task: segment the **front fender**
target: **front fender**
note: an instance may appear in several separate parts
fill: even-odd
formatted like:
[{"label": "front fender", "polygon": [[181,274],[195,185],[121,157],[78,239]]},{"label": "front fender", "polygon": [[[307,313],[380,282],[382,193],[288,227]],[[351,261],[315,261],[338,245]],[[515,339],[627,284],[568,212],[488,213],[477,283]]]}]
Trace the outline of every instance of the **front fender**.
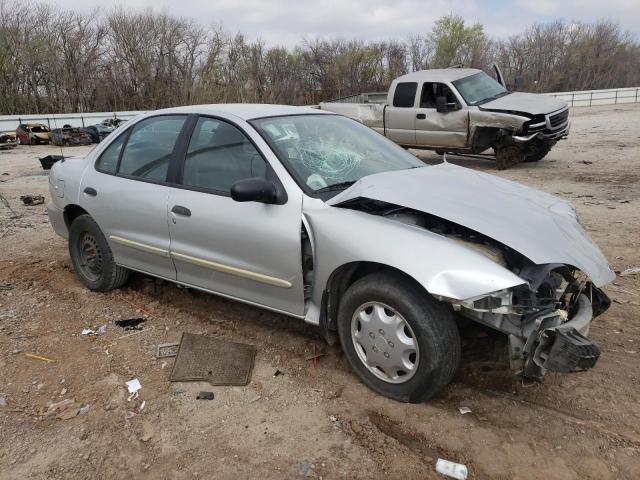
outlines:
[{"label": "front fender", "polygon": [[526,283],[520,277],[471,248],[423,228],[406,224],[386,218],[348,209],[319,205],[314,202],[313,207],[305,208],[303,213],[314,237],[314,273],[312,297],[306,320],[312,323],[318,323],[322,294],[332,273],[345,264],[356,262],[372,262],[389,266],[401,271],[412,277],[433,295],[461,300]]}]

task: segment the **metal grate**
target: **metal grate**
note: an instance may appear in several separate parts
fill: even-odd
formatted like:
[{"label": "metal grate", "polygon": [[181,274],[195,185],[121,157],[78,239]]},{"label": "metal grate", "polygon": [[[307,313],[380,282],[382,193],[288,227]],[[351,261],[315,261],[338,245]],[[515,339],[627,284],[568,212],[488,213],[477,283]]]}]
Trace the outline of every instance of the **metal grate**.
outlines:
[{"label": "metal grate", "polygon": [[566,123],[568,119],[569,113],[568,108],[558,113],[549,116],[549,124],[552,129],[555,129],[562,126]]}]

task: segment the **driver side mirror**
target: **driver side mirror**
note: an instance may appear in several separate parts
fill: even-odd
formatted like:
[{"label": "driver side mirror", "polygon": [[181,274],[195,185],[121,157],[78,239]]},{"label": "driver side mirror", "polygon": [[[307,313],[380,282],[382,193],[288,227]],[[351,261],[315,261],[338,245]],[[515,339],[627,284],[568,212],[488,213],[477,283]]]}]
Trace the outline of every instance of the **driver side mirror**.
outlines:
[{"label": "driver side mirror", "polygon": [[278,200],[278,195],[276,185],[272,182],[260,177],[253,177],[240,180],[236,182],[231,186],[230,193],[233,200],[240,202],[258,202],[268,204],[275,204]]},{"label": "driver side mirror", "polygon": [[444,113],[451,111],[453,111],[457,109],[457,104],[455,103],[447,103],[447,98],[444,96],[439,96],[437,97],[436,98],[436,108],[437,112]]}]

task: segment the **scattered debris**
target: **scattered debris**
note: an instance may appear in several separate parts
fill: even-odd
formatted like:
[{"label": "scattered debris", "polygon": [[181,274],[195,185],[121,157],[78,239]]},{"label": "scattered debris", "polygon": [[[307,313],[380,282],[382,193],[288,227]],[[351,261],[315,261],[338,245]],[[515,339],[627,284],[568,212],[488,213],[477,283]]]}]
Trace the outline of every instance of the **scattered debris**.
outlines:
[{"label": "scattered debris", "polygon": [[13,284],[9,283],[0,283],[0,291],[6,291],[14,289],[15,287]]},{"label": "scattered debris", "polygon": [[55,361],[55,360],[45,357],[29,353],[25,353],[25,356],[29,358],[35,359],[47,362],[47,363],[51,363]]},{"label": "scattered debris", "polygon": [[472,411],[469,407],[463,406],[462,406],[458,408],[459,412],[464,415],[465,414],[471,413]]},{"label": "scattered debris", "polygon": [[588,165],[593,164],[593,161],[586,160],[582,160],[581,162],[580,160],[580,163]]},{"label": "scattered debris", "polygon": [[212,392],[206,391],[202,391],[198,393],[196,399],[199,400],[213,400],[214,398],[214,393]]},{"label": "scattered debris", "polygon": [[6,407],[8,405],[8,401],[7,401],[6,397],[2,396],[0,396],[0,407]]},{"label": "scattered debris", "polygon": [[83,414],[87,413],[90,409],[90,404],[84,404],[80,407],[79,412],[79,414]]},{"label": "scattered debris", "polygon": [[146,321],[144,318],[138,317],[136,318],[117,320],[115,321],[115,325],[122,328],[126,331],[135,330],[142,330],[140,324]]},{"label": "scattered debris", "polygon": [[175,394],[180,394],[188,392],[186,391],[188,390],[184,387],[177,387],[174,391]]},{"label": "scattered debris", "polygon": [[146,401],[143,400],[138,409],[140,411],[141,411],[145,408],[146,404]]},{"label": "scattered debris", "polygon": [[142,387],[138,379],[136,378],[126,382],[127,387],[130,394],[130,395],[127,400],[130,401],[138,396],[138,392]]},{"label": "scattered debris", "polygon": [[22,195],[24,196],[20,196],[20,200],[22,201],[24,205],[31,206],[39,205],[44,203],[45,199],[43,195]]},{"label": "scattered debris", "polygon": [[102,334],[106,332],[107,326],[108,325],[104,324],[103,325],[96,329],[97,330],[89,329],[83,329],[81,333],[83,335],[98,335]]},{"label": "scattered debris", "polygon": [[457,480],[466,480],[468,474],[468,470],[466,466],[461,464],[456,463],[446,460],[442,459],[438,459],[436,465],[436,471],[446,476],[453,478]]},{"label": "scattered debris", "polygon": [[630,203],[630,200],[626,199],[622,199],[617,202],[623,204]]},{"label": "scattered debris", "polygon": [[274,378],[283,374],[283,372],[278,369],[276,369],[273,375]]},{"label": "scattered debris", "polygon": [[156,350],[156,357],[157,359],[177,356],[179,344],[181,343],[166,343],[157,345]]},{"label": "scattered debris", "polygon": [[640,267],[633,267],[625,270],[620,273],[620,276],[630,276],[640,274]]},{"label": "scattered debris", "polygon": [[53,164],[61,160],[64,160],[65,157],[61,155],[47,155],[47,156],[40,158],[39,159],[41,165],[44,170],[49,170],[52,168]]}]

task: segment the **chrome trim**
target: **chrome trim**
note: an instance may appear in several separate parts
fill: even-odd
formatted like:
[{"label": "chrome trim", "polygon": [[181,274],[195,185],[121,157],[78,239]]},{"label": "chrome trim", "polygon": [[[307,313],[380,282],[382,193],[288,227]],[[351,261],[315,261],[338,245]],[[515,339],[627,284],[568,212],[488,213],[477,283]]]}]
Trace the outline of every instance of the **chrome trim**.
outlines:
[{"label": "chrome trim", "polygon": [[169,258],[169,252],[168,250],[156,247],[114,235],[110,235],[109,239],[119,244],[150,253],[160,255]]},{"label": "chrome trim", "polygon": [[291,282],[278,278],[247,270],[207,260],[176,252],[171,252],[170,254],[173,259],[180,260],[195,265],[207,268],[224,273],[229,274],[282,288],[291,288],[292,286]]}]

